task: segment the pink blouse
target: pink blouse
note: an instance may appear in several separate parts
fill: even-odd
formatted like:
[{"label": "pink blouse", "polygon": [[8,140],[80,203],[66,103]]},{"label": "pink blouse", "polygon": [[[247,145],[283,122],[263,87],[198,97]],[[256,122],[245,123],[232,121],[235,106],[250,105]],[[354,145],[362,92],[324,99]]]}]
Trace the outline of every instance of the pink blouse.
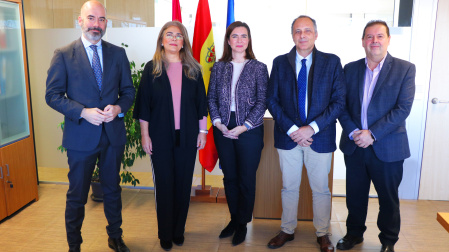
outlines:
[{"label": "pink blouse", "polygon": [[[167,74],[169,79],[170,84],[172,93],[172,97],[174,114],[175,130],[180,130],[180,123],[181,101],[182,79],[182,63],[180,62],[170,63],[170,64],[167,70]],[[203,117],[203,119],[199,120],[199,126],[200,130],[207,130],[207,117]]]}]

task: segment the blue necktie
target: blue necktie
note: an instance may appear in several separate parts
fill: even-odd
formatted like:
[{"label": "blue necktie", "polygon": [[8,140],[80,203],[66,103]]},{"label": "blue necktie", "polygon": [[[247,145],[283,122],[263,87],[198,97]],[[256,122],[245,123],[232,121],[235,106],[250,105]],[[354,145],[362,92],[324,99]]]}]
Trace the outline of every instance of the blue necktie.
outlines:
[{"label": "blue necktie", "polygon": [[307,122],[306,121],[305,103],[306,99],[307,76],[307,74],[306,59],[302,59],[301,61],[302,65],[300,71],[298,75],[298,105],[300,118],[303,123]]},{"label": "blue necktie", "polygon": [[100,91],[101,91],[102,85],[102,71],[99,56],[97,50],[97,46],[95,45],[91,45],[90,47],[93,51],[92,66],[95,77]]}]

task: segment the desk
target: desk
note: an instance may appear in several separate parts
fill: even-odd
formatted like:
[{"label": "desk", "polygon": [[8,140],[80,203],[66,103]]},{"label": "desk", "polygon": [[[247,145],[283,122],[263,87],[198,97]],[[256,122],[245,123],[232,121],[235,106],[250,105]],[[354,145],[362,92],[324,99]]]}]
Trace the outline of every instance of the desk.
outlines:
[{"label": "desk", "polygon": [[[280,169],[278,152],[274,146],[274,138],[273,134],[274,126],[274,120],[270,118],[265,118],[264,121],[264,150],[263,148],[261,159],[257,173],[256,184],[256,196],[253,214],[254,218],[267,218],[280,219],[282,214],[282,203],[281,199],[282,179],[282,175]],[[309,183],[306,168],[303,167],[298,210],[298,220],[313,220],[312,192]],[[331,170],[329,174],[329,187],[332,194],[333,176],[333,156],[332,161]]]},{"label": "desk", "polygon": [[438,212],[437,215],[437,219],[440,224],[445,228],[448,233],[449,231],[449,213]]}]

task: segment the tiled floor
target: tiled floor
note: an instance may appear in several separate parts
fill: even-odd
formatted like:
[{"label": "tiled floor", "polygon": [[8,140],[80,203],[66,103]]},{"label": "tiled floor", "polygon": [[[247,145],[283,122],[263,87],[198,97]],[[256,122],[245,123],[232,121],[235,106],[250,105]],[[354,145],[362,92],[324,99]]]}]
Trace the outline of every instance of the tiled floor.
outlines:
[{"label": "tiled floor", "polygon": [[[59,184],[40,184],[39,189],[39,201],[32,203],[10,218],[0,222],[0,251],[4,252],[53,251],[67,251],[64,223],[65,196],[68,186]],[[185,240],[184,246],[180,247],[174,246],[173,251],[272,251],[265,246],[269,239],[279,230],[280,220],[272,220],[256,219],[248,225],[248,233],[246,241],[241,245],[235,247],[231,246],[231,238],[218,239],[218,235],[229,220],[228,212],[226,204],[192,202],[186,227]],[[449,212],[449,202],[439,201],[401,201],[402,227],[399,241],[396,246],[396,251],[420,251],[424,252],[449,251],[447,244],[449,235],[436,220],[436,213],[440,211]],[[161,251],[157,234],[157,225],[153,191],[149,190],[129,189],[125,188],[122,193],[123,205],[123,220],[124,240],[133,252],[156,251]],[[103,211],[102,204],[89,200],[86,206],[86,216],[82,230],[84,240],[82,251],[100,252],[112,251],[107,246],[106,222]],[[275,251],[319,251],[315,238],[313,223],[308,221],[300,221],[293,241]],[[365,240],[362,244],[355,247],[352,251],[380,251],[380,245],[377,237],[378,231],[376,224],[378,206],[377,199],[370,199],[369,212],[367,222],[368,229],[365,235]],[[345,198],[334,198],[331,225],[333,235],[331,239],[334,244],[345,234],[345,225],[346,213]]]}]

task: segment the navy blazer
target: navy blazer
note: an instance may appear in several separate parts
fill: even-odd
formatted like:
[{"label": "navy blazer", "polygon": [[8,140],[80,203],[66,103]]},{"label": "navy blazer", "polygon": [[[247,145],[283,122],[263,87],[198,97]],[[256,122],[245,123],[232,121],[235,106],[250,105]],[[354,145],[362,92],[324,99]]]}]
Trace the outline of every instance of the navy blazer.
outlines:
[{"label": "navy blazer", "polygon": [[[388,162],[393,162],[403,160],[410,157],[410,153],[405,121],[410,113],[415,93],[415,74],[416,70],[414,64],[394,57],[387,53],[384,63],[379,75],[367,112],[368,127],[377,140],[373,144],[373,148],[376,155],[381,161]],[[365,74],[366,66],[364,58],[357,61],[349,63],[345,66],[344,70],[347,88],[347,95],[346,108],[339,119],[343,129],[339,147],[345,155],[351,155],[357,147],[353,140],[349,140],[349,134],[357,128],[362,130],[361,119],[361,109],[363,98]]]},{"label": "navy blazer", "polygon": [[[64,115],[65,125],[63,135],[63,147],[74,150],[85,151],[94,149],[99,143],[102,130],[102,126],[96,126],[79,117],[83,108],[98,108],[103,110],[107,105],[120,105],[122,113],[126,113],[133,103],[135,92],[131,77],[129,62],[125,50],[102,40],[103,62],[103,81],[102,90],[100,91],[83,44],[81,38],[64,47],[56,50],[52,59],[48,73],[46,84],[46,102],[51,107]],[[126,133],[123,118],[117,117],[112,121],[103,125],[112,146],[124,145],[126,141]]]},{"label": "navy blazer", "polygon": [[302,122],[299,115],[297,97],[298,96],[297,87],[296,64],[296,49],[295,47],[287,54],[279,56],[274,59],[267,92],[267,106],[275,121],[274,136],[275,144],[275,148],[288,150],[293,149],[297,144],[287,135],[287,131],[294,125],[301,127],[309,124],[314,120],[319,128],[319,132],[312,137],[314,141],[310,146],[314,151],[320,153],[328,153],[336,150],[336,120],[344,109],[345,103],[345,91],[344,76],[339,57],[335,55],[321,52],[314,47],[312,65],[309,72],[308,83],[308,110],[306,122]]}]

